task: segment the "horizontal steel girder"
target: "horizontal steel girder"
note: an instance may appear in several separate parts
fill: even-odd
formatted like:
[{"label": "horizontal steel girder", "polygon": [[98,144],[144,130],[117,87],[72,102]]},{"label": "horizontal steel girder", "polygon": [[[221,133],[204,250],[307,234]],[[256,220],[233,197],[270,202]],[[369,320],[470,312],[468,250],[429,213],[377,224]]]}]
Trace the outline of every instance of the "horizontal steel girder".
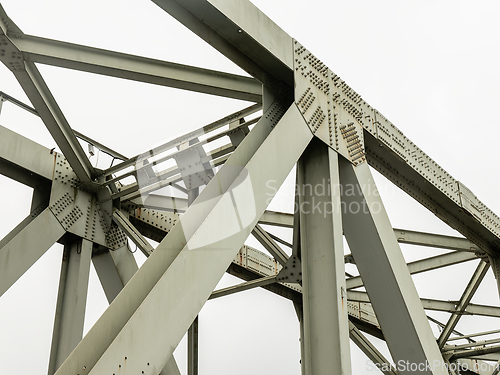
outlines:
[{"label": "horizontal steel girder", "polygon": [[[440,255],[408,263],[407,266],[410,274],[416,274],[449,266],[477,259],[479,258],[474,254],[463,252],[453,252],[446,254]],[[356,276],[346,280],[347,289],[354,289],[363,286],[363,282],[360,276]]]},{"label": "horizontal steel girder", "polygon": [[192,91],[254,102],[262,102],[262,84],[256,80],[252,78],[184,65],[85,46],[27,35],[14,35],[10,39],[23,55],[25,61],[44,64],[98,74]]},{"label": "horizontal steel girder", "polygon": [[[447,312],[450,313],[458,312],[457,309],[458,301],[446,301],[423,298],[420,298],[423,308],[427,310]],[[473,315],[493,317],[500,317],[500,307],[474,304],[469,303],[465,309],[460,313],[463,315]],[[349,290],[348,295],[349,300],[366,303],[371,303],[371,302],[366,292],[350,291]]]}]

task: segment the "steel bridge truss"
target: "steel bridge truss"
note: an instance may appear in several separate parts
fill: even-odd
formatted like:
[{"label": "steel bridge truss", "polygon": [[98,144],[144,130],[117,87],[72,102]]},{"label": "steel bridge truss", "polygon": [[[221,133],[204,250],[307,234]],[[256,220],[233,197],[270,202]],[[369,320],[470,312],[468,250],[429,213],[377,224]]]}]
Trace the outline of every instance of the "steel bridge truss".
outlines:
[{"label": "steel bridge truss", "polygon": [[[187,331],[189,339],[188,374],[197,374],[197,316],[206,301],[259,286],[293,301],[300,322],[302,374],[351,374],[349,338],[376,364],[389,363],[364,333],[386,340],[394,362],[401,360],[414,364],[471,363],[499,360],[500,339],[476,342],[473,337],[498,331],[462,335],[454,329],[463,314],[500,317],[500,307],[471,304],[471,299],[490,267],[498,282],[500,271],[500,219],[465,186],[453,178],[301,44],[289,36],[247,0],[153,0],[160,7],[250,74],[250,78],[25,35],[0,7],[0,60],[16,77],[34,107],[0,92],[0,104],[7,101],[41,117],[63,154],[48,149],[0,126],[0,173],[34,189],[30,214],[0,242],[0,295],[4,293],[56,242],[64,244],[64,250],[48,374],[180,374],[172,353]],[[36,63],[56,66],[254,102],[252,106],[130,159],[81,134],[73,131],[38,70]],[[392,228],[374,182],[369,166],[381,173],[461,234],[459,238]],[[459,301],[426,300],[418,295],[410,275],[475,260],[479,263]],[[82,339],[86,296],[91,261],[95,266],[110,306]],[[269,180],[279,187],[296,164],[295,214],[266,211],[270,195]],[[399,242],[450,250],[444,254],[406,264],[401,252]],[[118,163],[105,171],[93,168],[77,137],[111,155]],[[450,312],[449,320],[438,323],[443,328],[439,337],[433,335],[425,310]],[[261,224],[293,228],[293,244],[266,231]],[[225,271],[245,280],[240,285],[213,291]],[[149,258],[139,269],[129,250],[129,239]],[[268,250],[271,257],[244,244],[250,233]],[[186,198],[171,197],[154,193],[165,186],[175,186]],[[448,374],[442,365],[422,369],[421,374]],[[345,275],[345,262],[357,265],[360,276]],[[327,180],[327,193],[319,194],[313,189]],[[343,256],[344,235],[353,254]],[[144,237],[160,242],[154,249]],[[284,252],[281,245],[291,247],[291,257]],[[214,147],[215,141],[226,140],[228,144]]]}]

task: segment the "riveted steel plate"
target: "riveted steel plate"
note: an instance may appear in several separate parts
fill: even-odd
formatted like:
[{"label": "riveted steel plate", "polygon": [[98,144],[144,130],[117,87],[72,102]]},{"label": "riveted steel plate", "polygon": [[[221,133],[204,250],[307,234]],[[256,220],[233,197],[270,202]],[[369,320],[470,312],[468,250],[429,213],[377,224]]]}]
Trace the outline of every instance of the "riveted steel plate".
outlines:
[{"label": "riveted steel plate", "polygon": [[104,215],[101,211],[97,197],[92,193],[81,189],[79,180],[67,161],[61,154],[57,154],[49,206],[52,211],[65,230],[69,232],[101,245],[106,246],[106,241],[105,234],[108,229]]}]

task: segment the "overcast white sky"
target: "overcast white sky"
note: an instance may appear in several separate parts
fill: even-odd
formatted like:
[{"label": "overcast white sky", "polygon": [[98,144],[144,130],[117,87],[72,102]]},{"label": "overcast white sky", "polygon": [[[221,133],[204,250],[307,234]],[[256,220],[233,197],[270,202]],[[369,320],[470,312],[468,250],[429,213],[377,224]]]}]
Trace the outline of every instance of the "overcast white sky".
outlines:
[{"label": "overcast white sky", "polygon": [[[299,41],[391,121],[448,172],[467,186],[494,212],[500,213],[498,162],[500,79],[499,66],[500,5],[494,1],[386,1],[254,0],[255,4],[288,33]],[[47,66],[38,66],[72,127],[128,156],[143,152],[162,140],[167,140],[245,107],[248,103],[76,72]],[[48,1],[2,0],[1,4],[24,33],[240,74],[244,73],[151,2],[130,0]],[[265,291],[255,290],[207,303],[200,317],[200,374],[300,374],[298,326],[292,303]],[[0,374],[46,374],[62,248],[55,246],[0,299]],[[394,227],[448,234],[455,233],[382,178],[377,176],[383,199]],[[450,267],[450,272],[433,272],[413,278],[422,297],[452,300],[459,298],[476,265],[470,264]],[[0,176],[4,213],[0,218],[1,238],[29,213],[31,190]],[[56,146],[41,121],[6,102],[0,115],[1,124],[50,148]],[[91,276],[86,325],[87,331],[106,307],[106,301],[93,272]],[[489,273],[472,302],[498,305],[498,297],[493,276]],[[29,103],[10,71],[2,65],[0,69],[0,90]],[[499,328],[497,320],[483,318],[476,321],[464,316],[456,329],[468,332]],[[366,358],[353,347],[353,374],[369,374],[365,369]],[[407,259],[434,255],[437,251],[401,246]],[[181,369],[185,374],[185,343],[181,343],[178,357]],[[290,202],[276,201],[273,209],[286,209]],[[447,314],[429,314],[446,321]],[[224,277],[224,285],[235,281],[230,277]],[[110,162],[101,155],[100,164]]]}]

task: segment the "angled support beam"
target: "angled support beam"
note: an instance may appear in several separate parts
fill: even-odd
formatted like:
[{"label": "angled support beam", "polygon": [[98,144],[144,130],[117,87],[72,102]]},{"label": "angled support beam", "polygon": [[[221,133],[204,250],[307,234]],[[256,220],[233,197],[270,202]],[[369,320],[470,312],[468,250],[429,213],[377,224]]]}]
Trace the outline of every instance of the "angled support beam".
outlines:
[{"label": "angled support beam", "polygon": [[82,182],[90,182],[95,175],[95,171],[58,105],[34,63],[25,61],[22,53],[19,49],[13,42],[9,35],[23,35],[22,31],[12,22],[6,14],[2,6],[0,9],[1,22],[0,33],[0,38],[7,53],[4,53],[0,59],[13,73],[61,150],[70,164],[72,168]]},{"label": "angled support beam", "polygon": [[152,0],[159,6],[216,49],[268,87],[275,87],[277,82],[282,82],[293,88],[293,61],[292,38],[249,1],[241,0],[227,2],[216,0]]},{"label": "angled support beam", "polygon": [[[123,288],[137,271],[138,267],[134,257],[130,251],[128,245],[113,251],[106,251],[91,258],[109,303],[113,301]],[[177,364],[173,355],[172,355],[165,366],[160,375],[181,375]]]},{"label": "angled support beam", "polygon": [[349,321],[349,337],[363,352],[383,374],[388,375],[398,375],[398,373],[392,368],[387,360],[353,323]]},{"label": "angled support beam", "polygon": [[263,286],[278,282],[276,276],[268,276],[266,277],[258,278],[258,279],[239,284],[229,287],[221,289],[215,291],[211,294],[209,299],[213,299],[233,294]]},{"label": "angled support beam", "polygon": [[[76,131],[74,131],[75,136],[95,146],[100,150],[106,153],[114,158],[119,159],[124,161],[128,159],[128,158],[122,155],[102,144],[96,141],[91,138],[80,133]],[[5,101],[9,101],[23,109],[37,116],[39,116],[38,112],[33,108],[18,100],[0,91],[0,102]]]},{"label": "angled support beam", "polygon": [[[394,361],[402,360],[417,364],[437,363],[443,359],[434,338],[416,290],[379,195],[367,163],[362,163],[355,167],[345,160],[340,159],[340,180],[345,192],[348,187],[353,194],[342,194],[342,212],[344,233],[357,265],[386,340]],[[440,368],[433,368],[420,373],[437,375],[446,373]]]},{"label": "angled support beam", "polygon": [[15,180],[31,187],[35,187],[41,184],[50,184],[52,180],[55,162],[56,154],[48,149],[0,125],[0,173],[5,176]]},{"label": "angled support beam", "polygon": [[0,297],[50,248],[50,247],[64,235],[65,231],[50,209],[42,207],[42,211],[34,211],[5,237],[0,243]]},{"label": "angled support beam", "polygon": [[[449,266],[473,260],[478,259],[474,253],[462,252],[455,251],[455,252],[445,254],[427,258],[409,263],[407,265],[410,274],[416,274]],[[346,280],[346,285],[348,290],[363,286],[363,282],[360,276],[352,277]]]},{"label": "angled support beam", "polygon": [[[304,330],[305,367],[307,375],[332,373],[337,374],[351,374],[351,361],[348,335],[347,293],[346,295],[340,188],[338,166],[338,154],[315,137],[297,163],[297,188],[299,192],[300,240],[302,267]],[[322,186],[324,195],[315,194],[317,186]],[[324,186],[327,180],[331,181],[330,186]],[[312,208],[319,207],[319,211]]]},{"label": "angled support beam", "polygon": [[113,214],[113,220],[127,235],[136,245],[147,257],[155,250],[150,244],[134,226],[122,212],[116,209]]},{"label": "angled support beam", "polygon": [[491,375],[498,375],[500,372],[500,360],[498,360],[498,362],[496,364],[495,370],[493,371]]},{"label": "angled support beam", "polygon": [[83,150],[57,103],[34,63],[24,62],[24,70],[14,71],[14,74],[28,97],[34,106],[46,126],[67,160],[78,177],[83,182],[91,182],[96,173],[87,156]]},{"label": "angled support beam", "polygon": [[264,247],[280,264],[284,266],[288,260],[288,256],[280,247],[270,235],[261,227],[257,224],[253,230],[252,234]]},{"label": "angled support beam", "polygon": [[[264,116],[240,145],[183,216],[180,223],[176,224],[154,252],[120,293],[59,370],[58,374],[73,373],[86,366],[89,374],[114,373],[123,365],[125,356],[128,371],[136,374],[146,370],[151,374],[162,369],[178,343],[187,330],[265,209],[269,197],[266,193],[266,181],[273,179],[280,186],[311,139],[312,135],[296,107],[292,105],[280,119]],[[129,353],[130,346],[149,349]],[[162,350],[149,350],[151,340]],[[150,363],[150,367],[145,369],[145,363]]]},{"label": "angled support beam", "polygon": [[128,243],[127,245],[115,250],[108,250],[92,257],[92,261],[106,296],[109,303],[111,303],[138,269],[138,267],[134,257],[129,250]]},{"label": "angled support beam", "polygon": [[84,322],[87,296],[88,284],[92,252],[92,242],[85,239],[77,239],[69,243],[65,244],[62,262],[57,303],[56,307],[51,350],[49,362],[48,375],[54,374],[55,372],[83,337]]},{"label": "angled support beam", "polygon": [[443,348],[446,342],[459,321],[463,312],[466,310],[467,306],[472,298],[487,272],[489,267],[489,264],[481,260],[480,262],[460,299],[460,300],[456,308],[456,312],[452,314],[442,331],[437,341],[440,348]]},{"label": "angled support beam", "polygon": [[[131,158],[104,171],[103,176],[109,176],[126,168],[133,165],[137,165],[139,161],[145,160],[145,156],[147,157],[160,154],[175,147],[178,147],[182,144],[202,136],[219,128],[230,123],[230,122],[253,114],[262,109],[262,104],[255,104],[251,106],[231,114],[182,136],[149,150],[142,154]],[[105,181],[108,185],[112,181]]]},{"label": "angled support beam", "polygon": [[74,44],[27,35],[21,37],[11,37],[12,42],[18,47],[27,61],[120,78],[220,96],[254,102],[262,102],[262,84],[256,80],[252,78],[163,61]]}]

